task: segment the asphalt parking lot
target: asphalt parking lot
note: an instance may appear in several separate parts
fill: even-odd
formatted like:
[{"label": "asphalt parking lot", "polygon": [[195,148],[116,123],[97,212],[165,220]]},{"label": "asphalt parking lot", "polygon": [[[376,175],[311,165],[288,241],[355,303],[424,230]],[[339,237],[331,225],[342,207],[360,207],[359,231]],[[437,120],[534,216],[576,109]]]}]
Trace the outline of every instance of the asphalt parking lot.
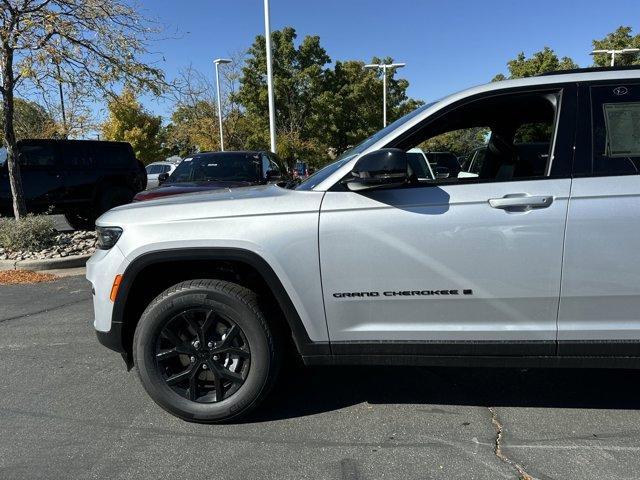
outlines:
[{"label": "asphalt parking lot", "polygon": [[[184,423],[161,410],[147,397],[133,372],[127,373],[119,356],[99,346],[90,325],[91,311],[89,284],[81,277],[68,277],[49,284],[0,287],[0,479],[136,479],[140,478],[291,479],[499,479],[532,478],[547,479],[640,479],[640,372],[619,370],[552,370],[413,368],[313,368],[283,379],[266,406],[242,424],[209,426]],[[501,448],[496,456],[496,438]]]}]

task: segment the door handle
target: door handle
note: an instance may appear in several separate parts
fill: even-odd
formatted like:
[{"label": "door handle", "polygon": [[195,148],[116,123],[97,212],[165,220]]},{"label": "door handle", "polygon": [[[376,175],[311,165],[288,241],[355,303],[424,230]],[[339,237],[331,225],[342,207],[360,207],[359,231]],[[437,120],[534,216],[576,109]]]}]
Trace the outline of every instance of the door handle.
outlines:
[{"label": "door handle", "polygon": [[528,194],[510,194],[500,198],[495,198],[489,199],[489,204],[492,208],[501,209],[509,211],[527,211],[532,209],[547,208],[553,203],[553,196],[532,196]]}]

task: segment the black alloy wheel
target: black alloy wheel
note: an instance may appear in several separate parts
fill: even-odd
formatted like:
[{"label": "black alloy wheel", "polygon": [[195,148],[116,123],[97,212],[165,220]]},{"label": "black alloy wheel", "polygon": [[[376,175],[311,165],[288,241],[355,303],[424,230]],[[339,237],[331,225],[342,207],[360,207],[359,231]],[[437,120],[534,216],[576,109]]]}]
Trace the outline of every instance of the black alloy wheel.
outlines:
[{"label": "black alloy wheel", "polygon": [[216,279],[195,279],[179,283],[162,292],[147,306],[136,327],[133,340],[133,359],[140,380],[146,391],[159,406],[185,420],[204,423],[226,422],[240,418],[258,406],[267,395],[275,383],[281,365],[281,332],[263,315],[258,295],[244,286]]},{"label": "black alloy wheel", "polygon": [[192,308],[179,313],[171,318],[162,329],[156,341],[155,355],[157,364],[167,385],[175,392],[189,400],[204,403],[219,402],[232,395],[244,384],[249,371],[251,360],[251,352],[245,336],[240,327],[234,322],[210,308]]}]

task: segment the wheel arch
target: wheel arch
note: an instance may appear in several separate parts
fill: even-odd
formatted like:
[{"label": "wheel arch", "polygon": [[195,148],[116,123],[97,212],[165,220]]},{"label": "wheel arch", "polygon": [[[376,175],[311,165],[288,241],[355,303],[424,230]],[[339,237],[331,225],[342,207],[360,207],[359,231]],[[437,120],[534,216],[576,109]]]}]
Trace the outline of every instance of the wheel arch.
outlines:
[{"label": "wheel arch", "polygon": [[[313,342],[310,338],[300,316],[283,284],[268,262],[255,252],[237,248],[222,248],[192,247],[181,249],[169,249],[145,253],[133,260],[126,268],[114,304],[112,316],[112,327],[120,330],[121,351],[128,366],[132,367],[131,347],[134,332],[141,314],[147,304],[161,292],[178,282],[191,278],[216,278],[231,281],[257,290],[274,301],[292,338],[296,349],[301,356],[330,354],[329,342]],[[150,288],[144,288],[149,280],[153,283]]]}]

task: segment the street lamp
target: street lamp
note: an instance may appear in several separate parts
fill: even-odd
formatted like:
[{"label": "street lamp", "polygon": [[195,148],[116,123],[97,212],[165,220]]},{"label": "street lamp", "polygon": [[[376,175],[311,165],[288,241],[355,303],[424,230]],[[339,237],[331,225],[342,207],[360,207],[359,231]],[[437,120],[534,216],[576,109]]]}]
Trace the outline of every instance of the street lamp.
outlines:
[{"label": "street lamp", "polygon": [[387,70],[391,68],[401,68],[405,66],[405,63],[394,63],[390,64],[369,64],[365,65],[365,68],[378,69],[383,69],[383,126],[387,126],[387,99],[386,101],[387,93]]},{"label": "street lamp", "polygon": [[232,62],[230,59],[219,58],[214,60],[215,68],[216,85],[217,95],[217,101],[219,122],[220,142],[220,150],[224,152],[223,126],[221,104],[221,98],[219,76],[219,68],[218,68],[220,64],[228,64]]},{"label": "street lamp", "polygon": [[610,66],[613,67],[615,66],[615,59],[617,54],[636,53],[640,52],[640,48],[626,48],[622,49],[599,49],[591,51],[591,55],[600,54],[604,54],[611,55],[611,61]]},{"label": "street lamp", "polygon": [[275,111],[274,92],[273,83],[272,60],[271,35],[270,20],[270,13],[269,0],[264,0],[265,35],[266,43],[267,80],[268,88],[269,121],[270,125],[270,137],[271,151],[275,153],[276,151]]}]

